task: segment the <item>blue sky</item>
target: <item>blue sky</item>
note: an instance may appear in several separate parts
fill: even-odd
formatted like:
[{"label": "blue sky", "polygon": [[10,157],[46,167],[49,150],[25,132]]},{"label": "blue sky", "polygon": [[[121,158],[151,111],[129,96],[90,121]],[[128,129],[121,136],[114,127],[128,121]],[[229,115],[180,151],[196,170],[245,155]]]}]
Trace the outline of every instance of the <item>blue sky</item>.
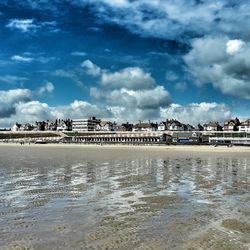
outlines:
[{"label": "blue sky", "polygon": [[1,0],[0,8],[0,127],[8,127],[15,122],[30,122],[43,119],[66,118],[83,118],[94,116],[119,122],[144,120],[160,121],[169,118],[176,118],[184,122],[195,124],[213,120],[223,121],[224,119],[237,116],[244,120],[249,117],[250,81],[250,34],[249,25],[250,1],[222,0],[203,1],[199,0],[111,0],[29,0],[15,1]]}]

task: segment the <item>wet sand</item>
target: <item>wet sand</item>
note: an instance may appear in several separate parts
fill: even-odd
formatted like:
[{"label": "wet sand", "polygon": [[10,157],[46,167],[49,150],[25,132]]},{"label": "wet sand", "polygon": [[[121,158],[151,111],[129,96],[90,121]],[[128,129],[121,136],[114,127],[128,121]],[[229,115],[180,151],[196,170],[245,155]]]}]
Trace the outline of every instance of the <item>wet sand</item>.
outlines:
[{"label": "wet sand", "polygon": [[118,146],[54,145],[5,145],[0,145],[0,249],[181,249],[249,249],[250,245],[250,161],[249,148],[245,147],[177,146]]}]

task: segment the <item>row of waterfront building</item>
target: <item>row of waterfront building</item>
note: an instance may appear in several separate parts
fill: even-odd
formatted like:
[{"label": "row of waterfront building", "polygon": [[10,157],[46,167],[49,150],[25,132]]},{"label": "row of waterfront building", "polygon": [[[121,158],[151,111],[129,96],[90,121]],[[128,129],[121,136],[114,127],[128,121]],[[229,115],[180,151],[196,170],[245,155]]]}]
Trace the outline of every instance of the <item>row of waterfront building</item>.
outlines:
[{"label": "row of waterfront building", "polygon": [[223,125],[220,125],[219,122],[210,121],[202,125],[193,126],[189,124],[185,124],[175,119],[167,119],[158,123],[149,121],[145,123],[145,122],[140,121],[136,124],[128,123],[118,124],[114,122],[110,121],[106,121],[93,117],[86,119],[61,119],[42,121],[37,121],[33,124],[29,123],[22,124],[16,123],[12,126],[11,130],[16,132],[17,131],[73,131],[77,132],[94,131],[130,131],[134,132],[141,131],[149,132],[156,131],[231,131],[250,132],[250,118],[242,122],[237,118],[233,119],[225,120]]}]

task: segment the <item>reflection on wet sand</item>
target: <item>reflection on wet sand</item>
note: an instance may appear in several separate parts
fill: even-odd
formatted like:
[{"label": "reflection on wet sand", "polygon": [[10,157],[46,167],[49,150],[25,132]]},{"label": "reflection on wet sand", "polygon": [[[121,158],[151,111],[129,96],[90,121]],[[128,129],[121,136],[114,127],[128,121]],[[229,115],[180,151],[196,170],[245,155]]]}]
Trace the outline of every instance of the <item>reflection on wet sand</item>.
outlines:
[{"label": "reflection on wet sand", "polygon": [[179,154],[169,156],[153,157],[131,157],[131,160],[121,160],[111,158],[103,161],[96,159],[86,159],[74,157],[48,159],[47,155],[40,153],[39,159],[26,156],[16,153],[16,158],[12,160],[8,157],[1,156],[0,171],[0,248],[7,249],[144,249],[248,249],[250,242],[249,208],[250,204],[249,194],[250,188],[249,184],[250,158],[200,156],[194,157]]}]

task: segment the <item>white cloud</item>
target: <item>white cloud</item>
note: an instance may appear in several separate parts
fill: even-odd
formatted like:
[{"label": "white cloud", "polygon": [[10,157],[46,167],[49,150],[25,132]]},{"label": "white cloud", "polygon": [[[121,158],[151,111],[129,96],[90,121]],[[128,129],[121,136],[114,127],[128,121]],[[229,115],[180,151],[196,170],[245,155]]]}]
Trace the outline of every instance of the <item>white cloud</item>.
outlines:
[{"label": "white cloud", "polygon": [[29,101],[31,98],[31,91],[27,89],[13,89],[15,90],[0,91],[0,118],[10,117],[10,116],[16,112],[16,108],[20,103]]},{"label": "white cloud", "polygon": [[[118,114],[124,114],[128,119],[128,117],[133,121],[140,119],[146,119],[159,117],[160,107],[167,107],[170,103],[171,98],[169,93],[163,86],[157,85],[151,74],[138,67],[131,67],[122,69],[112,73],[110,70],[103,69],[88,60],[83,63],[87,69],[87,73],[93,76],[98,76],[100,85],[99,86],[90,88],[90,95],[95,101],[108,106]],[[121,120],[121,117],[117,117],[118,120]]]},{"label": "white cloud", "polygon": [[[32,100],[32,92],[27,89],[15,89],[11,90],[5,91],[0,91],[0,127],[9,127],[18,122],[24,123],[28,122],[32,123],[43,120],[61,118],[87,118],[91,116],[106,118],[112,118],[113,116],[112,112],[105,106],[101,107],[82,100],[76,100],[71,103],[63,106],[61,105],[54,107],[49,106],[47,103],[42,103],[36,100]],[[49,84],[46,84],[47,91],[52,91],[53,87]]]},{"label": "white cloud", "polygon": [[175,81],[179,79],[179,77],[175,72],[171,71],[167,71],[166,74],[166,80],[169,81]]},{"label": "white cloud", "polygon": [[11,60],[19,62],[31,63],[30,62],[34,61],[34,58],[23,56],[17,55],[13,55],[11,58]]},{"label": "white cloud", "polygon": [[[105,0],[92,0],[90,6],[93,12],[103,21],[114,23],[126,28],[131,32],[139,34],[144,37],[147,36],[171,39],[186,39],[186,36],[210,34],[232,34],[236,36],[240,34],[245,38],[250,36],[247,23],[248,23],[250,9],[249,0],[243,1],[214,0],[208,1],[202,1],[170,0],[166,1],[154,0],[126,1],[128,0],[113,1]],[[72,4],[81,5],[82,1],[77,0]]]},{"label": "white cloud", "polygon": [[40,57],[34,58],[34,60],[43,64],[45,64],[51,61],[56,60],[56,58],[54,57],[38,56]]},{"label": "white cloud", "polygon": [[47,82],[42,86],[40,87],[38,91],[38,95],[42,95],[46,93],[52,93],[54,90],[54,86],[51,82]]},{"label": "white cloud", "polygon": [[82,57],[88,55],[86,54],[88,53],[79,51],[75,51],[71,53],[71,55],[76,56],[81,56]]},{"label": "white cloud", "polygon": [[186,90],[187,86],[188,85],[184,82],[177,82],[174,87],[176,88],[174,89],[178,91],[182,91]]},{"label": "white cloud", "polygon": [[69,108],[66,108],[66,113],[68,113],[68,116],[76,118],[87,117],[94,116],[99,117],[103,117],[103,118],[112,116],[111,112],[105,107],[100,107],[98,106],[85,101],[82,101],[76,100],[70,104]]},{"label": "white cloud", "polygon": [[99,27],[89,27],[88,30],[92,32],[98,33],[103,31],[103,29]]},{"label": "white cloud", "polygon": [[17,122],[23,122],[21,123],[29,122],[34,123],[35,121],[39,121],[56,118],[52,115],[52,109],[47,105],[49,104],[38,102],[40,101],[31,101],[29,102],[23,102],[19,104],[16,108],[16,112],[14,116],[12,116],[12,120],[14,124],[15,120]]},{"label": "white cloud", "polygon": [[227,47],[226,51],[227,51],[228,54],[233,55],[237,53],[241,50],[245,43],[246,42],[242,42],[244,41],[237,39],[233,39],[235,40],[229,40],[226,45]]},{"label": "white cloud", "polygon": [[119,123],[129,122],[138,123],[139,121],[146,122],[150,121],[155,122],[159,120],[160,118],[160,111],[158,108],[157,110],[153,109],[140,109],[136,108],[132,109],[127,109],[126,107],[118,106],[109,106],[109,108],[113,115],[113,120],[114,120]]},{"label": "white cloud", "polygon": [[84,88],[84,84],[83,83],[79,78],[76,73],[72,71],[68,71],[60,69],[52,73],[52,75],[61,77],[70,79],[71,80],[79,87],[83,89]]},{"label": "white cloud", "polygon": [[130,109],[130,113],[133,108],[142,109],[157,109],[160,107],[165,107],[169,105],[170,101],[170,95],[163,86],[157,86],[151,89],[137,90],[130,90],[125,88],[112,90],[111,91],[91,87],[90,91],[90,95],[96,99],[104,102],[111,106],[121,106]]},{"label": "white cloud", "polygon": [[27,32],[33,30],[35,30],[39,27],[35,24],[34,23],[34,19],[11,19],[6,26],[8,28],[13,29],[17,29],[21,31],[22,32]]},{"label": "white cloud", "polygon": [[224,94],[246,99],[250,99],[250,48],[250,42],[247,42],[239,40],[231,40],[226,37],[204,37],[193,40],[191,50],[184,58],[189,70],[193,77],[197,86],[202,86],[211,83],[213,87],[220,90]]},{"label": "white cloud", "polygon": [[3,75],[5,76],[0,76],[0,82],[3,82],[8,84],[12,84],[21,83],[28,80],[28,78],[24,77],[9,75]]},{"label": "white cloud", "polygon": [[90,76],[100,77],[100,82],[102,86],[102,87],[110,89],[119,89],[124,88],[132,90],[148,89],[152,88],[156,84],[150,73],[146,72],[142,69],[138,67],[131,67],[125,68],[115,72],[112,72],[108,70],[104,69],[102,69],[98,66],[89,60],[85,60],[81,65],[83,67],[87,74],[92,75]]},{"label": "white cloud", "polygon": [[51,61],[57,59],[54,57],[49,57],[43,56],[40,54],[33,53],[27,52],[26,52],[21,55],[13,55],[11,58],[11,60],[21,63],[25,63],[38,62],[44,64],[45,64]]},{"label": "white cloud", "polygon": [[106,49],[105,47],[104,52],[109,53],[111,53],[111,49],[107,48]]},{"label": "white cloud", "polygon": [[31,32],[36,32],[39,30],[45,30],[51,32],[58,32],[59,30],[57,27],[57,22],[55,21],[49,21],[39,22],[35,19],[11,19],[6,25],[6,27],[12,30],[19,30],[19,31],[24,33]]},{"label": "white cloud", "polygon": [[89,75],[96,76],[100,76],[102,72],[101,68],[96,65],[89,60],[85,60],[81,65],[86,71]]},{"label": "white cloud", "polygon": [[124,7],[128,7],[129,5],[129,1],[127,0],[111,0],[113,1],[107,0],[102,0],[100,1],[112,7],[116,7],[119,8]]},{"label": "white cloud", "polygon": [[169,105],[169,96],[167,91],[161,86],[157,86],[150,90],[136,91],[124,89],[118,90],[113,90],[109,93],[110,97],[107,97],[107,93],[104,93],[97,89],[99,92],[100,101],[102,105],[96,104],[81,100],[75,100],[67,105],[53,107],[41,102],[32,99],[32,92],[27,89],[16,89],[5,91],[0,91],[0,127],[8,127],[16,122],[28,122],[32,123],[37,121],[60,118],[86,118],[92,116],[101,117],[99,118],[114,120],[118,122],[138,122],[138,120],[149,121],[147,120],[156,121],[164,120],[167,118],[175,118],[183,122],[195,125],[198,123],[204,123],[210,120],[223,122],[223,120],[231,117],[232,113],[227,105],[218,103],[192,103],[187,105],[173,104]]},{"label": "white cloud", "polygon": [[68,1],[65,9],[62,4],[58,4],[58,1],[38,0],[22,0],[15,3],[18,7],[29,7],[33,9],[38,9],[44,11],[50,11],[59,14],[63,14],[72,6],[80,8],[88,7],[96,16],[101,22],[111,22],[126,28],[132,32],[144,36],[149,36],[161,38],[174,39],[178,38],[184,40],[188,37],[196,35],[213,34],[233,34],[232,38],[241,34],[242,38],[250,38],[250,33],[248,28],[250,8],[249,0],[240,1],[232,0],[212,0],[208,1],[184,0],[170,0],[166,1],[160,0],[141,0],[137,1],[123,0],[74,0]]},{"label": "white cloud", "polygon": [[169,107],[161,109],[161,115],[162,119],[171,119],[173,118],[185,123],[190,123],[188,124],[196,125],[199,123],[203,124],[209,121],[218,121],[222,123],[224,120],[230,118],[232,114],[229,107],[227,105],[218,103],[209,103],[204,102],[200,103],[192,103],[185,106],[184,105],[176,104],[171,104]]},{"label": "white cloud", "polygon": [[46,21],[38,23],[39,29],[42,30],[49,32],[55,33],[60,31],[60,30],[57,25],[57,22],[55,21]]},{"label": "white cloud", "polygon": [[137,67],[128,67],[130,68],[126,68],[114,73],[105,71],[102,73],[101,80],[101,84],[106,87],[113,89],[125,88],[130,89],[137,90],[141,89],[150,88],[154,86],[155,85],[155,81],[151,76],[149,73],[144,72],[141,68]]}]

